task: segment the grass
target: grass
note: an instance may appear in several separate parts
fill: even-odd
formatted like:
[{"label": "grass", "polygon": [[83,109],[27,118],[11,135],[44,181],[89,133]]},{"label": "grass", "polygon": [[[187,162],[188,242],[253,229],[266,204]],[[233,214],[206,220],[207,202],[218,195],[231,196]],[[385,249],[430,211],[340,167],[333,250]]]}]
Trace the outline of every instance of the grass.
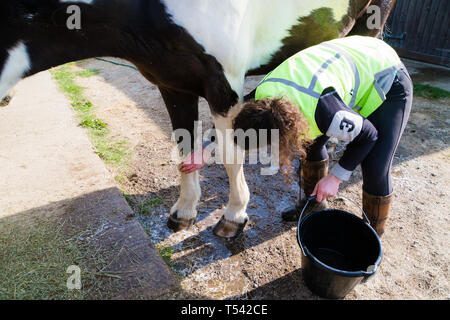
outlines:
[{"label": "grass", "polygon": [[157,245],[156,248],[161,258],[172,271],[175,276],[179,279],[181,280],[183,277],[182,273],[181,273],[177,270],[173,261],[172,262],[172,258],[175,252],[172,248],[163,246],[161,245]]},{"label": "grass", "polygon": [[[106,251],[94,246],[84,239],[87,235],[92,236],[95,231],[91,230],[84,230],[74,234],[64,229],[71,228],[61,217],[52,217],[51,221],[45,216],[25,215],[20,217],[4,218],[0,222],[0,274],[0,300],[71,300],[108,299],[117,295],[122,289],[122,285],[113,279],[120,279],[120,273],[105,271],[111,263],[120,252],[120,245],[111,247]],[[69,270],[71,266],[79,267],[81,289],[69,289],[68,284],[71,277],[75,274]]]},{"label": "grass", "polygon": [[71,64],[67,64],[55,69],[51,69],[50,71],[53,77],[57,82],[60,88],[71,101],[79,103],[83,100],[86,102],[84,98],[82,97],[83,89],[82,87],[77,85],[75,81],[75,73],[71,69]]},{"label": "grass", "polygon": [[[85,258],[85,251],[76,240],[66,238],[61,230],[62,224],[48,221],[48,219],[29,218],[23,221],[8,221],[4,218],[0,224],[0,271],[0,300],[29,299],[84,299],[89,295],[89,291],[93,289],[98,290],[93,277],[85,272],[86,268],[84,264]],[[70,265],[76,265],[82,270],[81,275],[82,290],[68,290],[67,281],[71,274],[65,273]]]},{"label": "grass", "polygon": [[108,164],[120,165],[128,162],[128,156],[130,155],[130,151],[128,149],[128,145],[127,141],[123,140],[119,141],[112,141],[109,139],[105,139],[101,136],[97,137],[95,135],[92,139],[94,143],[95,149],[95,153]]},{"label": "grass", "polygon": [[76,72],[76,75],[80,77],[85,77],[85,78],[94,76],[98,75],[100,71],[97,69],[86,69]]},{"label": "grass", "polygon": [[141,215],[147,215],[151,213],[151,209],[160,206],[164,203],[164,200],[158,197],[147,199],[141,202],[137,201],[137,202],[134,201],[132,196],[122,191],[122,194],[127,202],[133,210],[137,213]]},{"label": "grass", "polygon": [[163,204],[163,200],[161,198],[157,197],[155,198],[147,199],[139,204],[139,211],[141,215],[146,215],[150,213],[152,208],[159,206]]},{"label": "grass", "polygon": [[131,207],[133,207],[133,203],[132,196],[122,191],[122,194],[127,202],[130,206]]},{"label": "grass", "polygon": [[102,121],[102,120],[94,118],[95,119],[90,118],[86,118],[80,122],[80,126],[87,128],[90,128],[96,130],[101,130],[106,129],[107,125],[107,124]]},{"label": "grass", "polygon": [[159,254],[164,262],[171,268],[173,267],[172,258],[173,253],[174,255],[174,250],[169,247],[157,247]]},{"label": "grass", "polygon": [[418,96],[423,98],[436,100],[441,99],[450,98],[450,92],[446,90],[426,84],[417,83],[415,84],[414,85],[414,95]]},{"label": "grass", "polygon": [[84,87],[79,86],[76,82],[76,77],[89,77],[100,73],[95,69],[89,69],[77,71],[72,68],[74,64],[67,64],[60,67],[55,68],[50,71],[60,88],[71,102],[71,104],[76,113],[80,126],[86,129],[93,144],[95,153],[103,160],[107,163],[120,168],[127,164],[131,153],[128,148],[128,142],[124,140],[118,141],[113,140],[108,136],[109,132],[107,123],[95,116],[94,107],[90,101],[83,96]]}]

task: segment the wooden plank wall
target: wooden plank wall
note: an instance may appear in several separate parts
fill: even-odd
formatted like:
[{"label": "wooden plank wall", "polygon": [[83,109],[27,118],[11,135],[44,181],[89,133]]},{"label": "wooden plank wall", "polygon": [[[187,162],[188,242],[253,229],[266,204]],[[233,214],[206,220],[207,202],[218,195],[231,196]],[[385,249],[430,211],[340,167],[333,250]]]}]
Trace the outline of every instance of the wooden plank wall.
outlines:
[{"label": "wooden plank wall", "polygon": [[404,57],[423,61],[442,65],[450,67],[450,0],[398,0],[387,22],[385,32],[385,40],[398,50],[400,55]]}]

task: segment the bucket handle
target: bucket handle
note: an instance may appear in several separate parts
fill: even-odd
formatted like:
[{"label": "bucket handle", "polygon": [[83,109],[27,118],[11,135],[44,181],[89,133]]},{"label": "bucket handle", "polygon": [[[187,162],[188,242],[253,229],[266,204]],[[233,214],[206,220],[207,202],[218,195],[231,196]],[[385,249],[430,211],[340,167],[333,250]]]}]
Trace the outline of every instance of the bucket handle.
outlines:
[{"label": "bucket handle", "polygon": [[[359,205],[357,202],[339,193],[335,196],[343,198],[351,202],[356,206],[359,208],[366,220],[364,222],[369,225],[370,225],[368,222],[369,220],[366,215],[364,211]],[[298,226],[297,230],[298,229],[302,220],[303,214],[308,205],[310,201],[314,200],[318,197],[316,196],[312,196],[307,199],[306,203],[303,208],[299,217]],[[301,243],[299,235],[299,232],[297,232],[298,238],[298,242],[304,256],[306,256],[303,246]]]},{"label": "bucket handle", "polygon": [[345,199],[353,203],[361,212],[365,219],[366,224],[369,224],[370,226],[369,220],[362,207],[355,201],[354,200],[347,197],[343,195],[338,193],[337,196]]}]

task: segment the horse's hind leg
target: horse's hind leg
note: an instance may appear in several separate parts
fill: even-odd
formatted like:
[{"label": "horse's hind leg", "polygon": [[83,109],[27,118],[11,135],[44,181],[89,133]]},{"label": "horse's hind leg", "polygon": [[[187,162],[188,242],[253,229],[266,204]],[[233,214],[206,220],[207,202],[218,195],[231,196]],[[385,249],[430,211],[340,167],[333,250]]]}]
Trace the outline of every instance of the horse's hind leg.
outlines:
[{"label": "horse's hind leg", "polygon": [[[195,221],[197,213],[197,205],[200,198],[201,192],[199,181],[199,174],[196,170],[196,172],[188,174],[181,173],[180,194],[179,198],[171,209],[169,218],[167,224],[170,229],[176,232],[190,227]],[[198,96],[188,94],[161,87],[159,87],[160,91],[165,103],[171,119],[173,130],[182,129],[186,130],[190,135],[190,145],[193,149],[194,143],[194,122],[198,120]],[[182,149],[185,153],[189,153],[191,150]],[[187,154],[182,155],[187,157]],[[183,141],[176,141],[178,143]]]}]

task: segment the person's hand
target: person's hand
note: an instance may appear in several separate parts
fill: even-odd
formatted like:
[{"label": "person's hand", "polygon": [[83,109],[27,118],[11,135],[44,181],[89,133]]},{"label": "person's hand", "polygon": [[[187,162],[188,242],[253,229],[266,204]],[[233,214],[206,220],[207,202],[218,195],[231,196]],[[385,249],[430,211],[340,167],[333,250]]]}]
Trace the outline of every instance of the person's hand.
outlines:
[{"label": "person's hand", "polygon": [[179,166],[179,169],[182,173],[187,174],[192,173],[202,168],[207,162],[211,155],[211,153],[205,148],[201,148],[201,149],[194,152],[189,155],[183,160]]},{"label": "person's hand", "polygon": [[330,173],[319,181],[316,185],[313,192],[310,196],[317,196],[316,200],[317,202],[321,202],[329,197],[336,195],[339,189],[339,185],[343,181]]}]

